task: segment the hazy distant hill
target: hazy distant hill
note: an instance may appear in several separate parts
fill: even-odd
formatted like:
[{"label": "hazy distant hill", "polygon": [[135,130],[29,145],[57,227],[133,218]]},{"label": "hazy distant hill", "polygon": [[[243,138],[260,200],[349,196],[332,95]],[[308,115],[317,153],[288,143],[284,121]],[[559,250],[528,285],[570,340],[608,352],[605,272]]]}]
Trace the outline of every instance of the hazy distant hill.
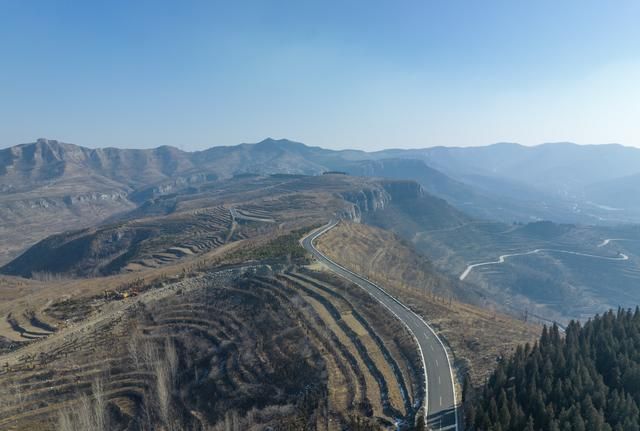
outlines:
[{"label": "hazy distant hill", "polygon": [[53,140],[40,139],[34,143],[20,145],[0,150],[0,184],[4,193],[27,191],[35,187],[78,178],[88,181],[84,186],[91,187],[94,182],[132,189],[184,175],[206,172],[228,178],[241,172],[262,173],[320,173],[326,168],[313,161],[319,156],[310,147],[284,140],[278,141],[268,139],[258,144],[245,144],[229,147],[216,147],[203,151],[190,153],[168,146],[139,150],[112,148],[92,149]]},{"label": "hazy distant hill", "polygon": [[636,174],[608,180],[589,185],[585,190],[585,198],[592,202],[610,207],[610,211],[623,211],[626,209],[640,211],[640,196],[638,192],[640,189],[640,173]]},{"label": "hazy distant hill", "polygon": [[553,219],[575,221],[576,216],[571,207],[560,200],[524,184],[507,179],[478,175],[471,175],[455,179],[429,166],[422,159],[409,159],[395,158],[390,159],[364,160],[346,163],[341,169],[353,175],[375,176],[402,179],[411,179],[419,182],[429,193],[447,200],[451,204],[475,217],[505,221],[525,221],[545,219]]},{"label": "hazy distant hill", "polygon": [[0,151],[0,183],[5,192],[18,192],[30,190],[34,187],[76,179],[84,179],[84,186],[88,189],[98,184],[127,188],[162,180],[171,177],[177,173],[193,169],[190,159],[190,155],[172,147],[163,147],[147,150],[134,150],[113,148],[91,149],[75,145],[62,143],[54,140],[40,139],[34,143],[15,146]]},{"label": "hazy distant hill", "polygon": [[[636,299],[624,289],[639,278],[633,262],[637,253],[634,232],[585,228],[579,225],[619,220],[638,221],[640,217],[634,185],[640,174],[629,174],[639,150],[617,146],[585,147],[568,144],[552,144],[531,148],[506,143],[482,148],[437,148],[418,150],[390,150],[374,153],[328,150],[286,140],[267,139],[257,144],[218,147],[191,153],[168,147],[144,150],[94,149],[44,140],[0,151],[0,261],[11,274],[60,271],[71,274],[110,274],[132,265],[157,265],[177,259],[183,253],[196,253],[203,244],[223,244],[229,234],[229,210],[221,206],[242,196],[244,202],[259,197],[246,194],[250,183],[278,173],[264,184],[266,196],[282,196],[284,208],[289,207],[299,218],[300,205],[287,195],[297,191],[316,196],[320,193],[355,204],[356,211],[345,215],[394,231],[456,278],[471,263],[496,260],[502,254],[552,248],[615,257],[616,250],[632,257],[630,262],[585,261],[570,255],[541,255],[511,259],[504,265],[480,267],[472,272],[465,282],[476,284],[524,297],[519,309],[544,300],[555,313],[577,316]],[[339,187],[322,177],[334,177],[358,184],[367,176],[414,180],[390,182],[382,193]],[[181,238],[177,249],[147,239],[168,236]],[[580,288],[583,301],[568,308],[560,305]],[[194,211],[215,205],[216,209],[204,221],[193,215]],[[606,238],[626,238],[602,248],[597,246]],[[324,171],[344,171],[352,176],[323,176]],[[194,216],[205,229],[187,230]],[[611,163],[607,172],[594,166],[600,159]],[[536,223],[513,226],[512,221],[536,222],[542,220],[566,223]],[[479,224],[478,219],[507,221]],[[388,202],[383,193],[395,196]],[[564,180],[575,172],[573,181]]]},{"label": "hazy distant hill", "polygon": [[501,177],[543,187],[550,185],[584,185],[633,174],[639,172],[640,164],[640,149],[615,144],[603,145],[578,145],[570,143],[552,143],[535,146],[526,146],[510,143],[501,143],[482,147],[437,147],[414,150],[387,150],[376,153],[376,157],[404,157],[421,158],[433,167],[453,176],[482,175]]},{"label": "hazy distant hill", "polygon": [[371,153],[355,150],[333,151],[286,140],[266,139],[260,143],[218,147],[196,152],[187,152],[168,146],[149,149],[90,148],[44,139],[0,150],[0,234],[3,239],[0,254],[0,262],[6,262],[26,247],[53,233],[90,226],[121,212],[129,211],[150,199],[207,182],[227,179],[240,174],[271,174],[276,173],[317,175],[327,171],[338,170],[361,176],[374,176],[416,180],[427,191],[475,217],[505,221],[533,221],[546,219],[568,223],[601,223],[625,221],[640,222],[640,204],[634,193],[640,177],[640,150],[617,145],[581,146],[570,144],[547,144],[535,147],[526,147],[515,144],[501,144],[472,148],[451,148],[439,147],[411,150],[387,150]]},{"label": "hazy distant hill", "polygon": [[[412,150],[386,150],[373,154],[378,158],[396,157],[418,159],[449,176],[473,187],[479,192],[513,200],[529,201],[538,204],[528,207],[534,218],[549,218],[560,221],[590,223],[629,221],[636,222],[640,220],[639,199],[630,192],[640,174],[640,149],[613,144],[605,145],[578,145],[570,143],[557,143],[528,147],[516,144],[504,143],[480,147],[462,148],[440,147]],[[522,209],[527,209],[528,205],[523,205]]]}]

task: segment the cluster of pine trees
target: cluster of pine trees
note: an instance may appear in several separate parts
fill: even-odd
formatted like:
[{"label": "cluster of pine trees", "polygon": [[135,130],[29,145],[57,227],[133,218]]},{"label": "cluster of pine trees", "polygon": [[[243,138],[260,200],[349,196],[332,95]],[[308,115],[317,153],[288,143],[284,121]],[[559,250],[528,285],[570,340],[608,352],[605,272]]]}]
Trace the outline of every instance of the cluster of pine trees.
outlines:
[{"label": "cluster of pine trees", "polygon": [[557,326],[545,328],[539,341],[532,346],[519,347],[511,358],[500,360],[496,369],[484,387],[476,390],[467,381],[464,386],[463,403],[466,430],[504,431],[510,430],[545,431],[596,431],[640,431],[640,309],[630,310],[610,311],[589,321],[583,325],[573,321],[562,335]]}]

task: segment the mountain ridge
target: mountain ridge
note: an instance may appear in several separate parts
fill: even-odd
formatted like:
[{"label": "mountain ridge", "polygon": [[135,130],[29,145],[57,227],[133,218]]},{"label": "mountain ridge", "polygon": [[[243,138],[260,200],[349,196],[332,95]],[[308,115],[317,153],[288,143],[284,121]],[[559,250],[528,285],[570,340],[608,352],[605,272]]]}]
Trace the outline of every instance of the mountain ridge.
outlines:
[{"label": "mountain ridge", "polygon": [[[375,176],[418,181],[427,192],[452,204],[458,209],[474,217],[508,222],[546,220],[568,223],[605,224],[640,221],[640,206],[620,208],[621,195],[632,188],[640,171],[640,149],[611,144],[604,146],[583,146],[567,143],[526,147],[519,144],[500,143],[485,147],[437,147],[409,150],[394,149],[372,152],[357,150],[331,150],[286,139],[268,138],[256,143],[212,147],[201,151],[188,152],[172,146],[162,146],[150,149],[93,148],[41,138],[32,143],[22,144],[0,150],[0,218],[4,221],[0,232],[8,238],[10,250],[0,252],[0,262],[13,257],[24,248],[53,233],[90,226],[141,205],[147,200],[173,193],[178,189],[245,174],[268,175],[272,174],[319,175],[327,171],[339,171],[358,176]],[[578,174],[569,182],[567,175],[575,170]]]}]

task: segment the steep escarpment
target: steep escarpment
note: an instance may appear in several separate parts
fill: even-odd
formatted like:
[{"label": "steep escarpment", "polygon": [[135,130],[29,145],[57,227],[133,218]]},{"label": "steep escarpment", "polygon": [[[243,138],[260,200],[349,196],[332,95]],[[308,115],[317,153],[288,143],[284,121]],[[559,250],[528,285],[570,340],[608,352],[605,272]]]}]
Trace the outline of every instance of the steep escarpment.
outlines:
[{"label": "steep escarpment", "polygon": [[345,218],[357,221],[361,221],[362,213],[371,212],[383,209],[391,200],[391,196],[382,188],[376,187],[374,188],[365,188],[358,190],[348,191],[341,194],[341,197],[351,204],[339,215]]},{"label": "steep escarpment", "polygon": [[177,193],[191,193],[205,186],[212,187],[216,180],[226,180],[240,174],[320,174],[326,170],[325,165],[306,159],[324,151],[288,141],[268,139],[258,144],[247,144],[231,147],[217,147],[205,151],[189,153],[167,146],[149,149],[89,148],[47,139],[40,139],[32,143],[19,145],[0,150],[0,258],[0,264],[8,262],[30,246],[50,235],[68,230],[89,227],[140,206],[153,199]]},{"label": "steep escarpment", "polygon": [[363,214],[368,213],[372,213],[386,209],[392,202],[399,203],[418,200],[426,195],[422,188],[418,183],[413,181],[381,179],[365,185],[361,188],[347,191],[340,194],[342,198],[353,205],[353,208],[345,213],[346,218],[360,221]]},{"label": "steep escarpment", "polygon": [[25,144],[12,147],[0,151],[0,182],[7,191],[17,192],[29,190],[35,186],[75,177],[84,177],[88,180],[104,181],[106,179],[123,186],[134,186],[152,183],[193,168],[193,166],[186,155],[178,149],[166,146],[148,150],[135,150],[111,148],[92,149],[54,140],[38,139],[35,143]]},{"label": "steep escarpment", "polygon": [[166,178],[187,167],[176,151],[167,147],[149,150],[90,149],[53,140],[39,139],[36,143],[20,145],[0,151],[0,251],[0,263],[7,262],[28,247],[51,234],[68,230],[92,226],[111,216],[133,209],[135,205],[129,198],[130,193],[137,187]]},{"label": "steep escarpment", "polygon": [[[372,157],[363,152],[339,152],[313,147],[282,139],[278,140],[270,138],[256,144],[216,147],[196,152],[186,152],[170,146],[147,149],[91,148],[44,139],[0,150],[0,219],[6,221],[0,225],[5,235],[0,236],[0,264],[7,262],[46,236],[72,229],[88,227],[143,206],[148,210],[150,201],[178,194],[198,193],[205,188],[221,188],[229,179],[254,175],[306,175],[317,176],[328,171],[344,170],[357,161]],[[389,171],[399,180],[353,188],[341,197],[355,205],[342,211],[342,216],[358,220],[363,213],[370,213],[385,208],[391,199],[397,202],[420,197],[423,193],[417,183],[403,182],[401,178],[412,178],[427,167],[422,162],[410,169],[403,167],[408,161],[377,161],[373,164],[387,166],[390,170],[374,170],[368,173],[384,175]],[[442,176],[429,169],[429,175],[419,178],[428,191],[443,182]],[[154,215],[162,215],[175,210],[173,203],[165,199]],[[354,178],[334,182],[358,182]],[[345,187],[339,187],[335,192],[344,192]],[[314,181],[306,180],[306,186]]]},{"label": "steep escarpment", "polygon": [[230,147],[216,147],[203,151],[190,153],[168,146],[146,149],[89,148],[47,139],[38,139],[35,143],[24,144],[0,150],[0,191],[16,193],[31,189],[35,186],[72,178],[83,177],[87,180],[107,180],[132,190],[142,189],[164,182],[210,180],[214,177],[230,178],[238,174],[250,173],[263,175],[276,173],[299,174],[319,174],[328,169],[325,165],[307,159],[309,151],[318,151],[290,141],[267,139],[257,144],[246,144]]},{"label": "steep escarpment", "polygon": [[471,220],[468,216],[452,207],[447,202],[428,193],[415,181],[395,180],[379,180],[372,184],[357,190],[345,192],[341,196],[351,204],[340,216],[346,219],[369,224],[396,232],[406,239],[411,240],[414,233],[428,229],[441,229],[456,225]]}]

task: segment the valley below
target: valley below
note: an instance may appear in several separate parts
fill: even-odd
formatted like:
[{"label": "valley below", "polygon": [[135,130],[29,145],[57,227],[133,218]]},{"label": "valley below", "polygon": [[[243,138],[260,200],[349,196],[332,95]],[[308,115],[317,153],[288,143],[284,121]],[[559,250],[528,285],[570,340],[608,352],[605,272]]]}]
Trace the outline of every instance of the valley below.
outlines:
[{"label": "valley below", "polygon": [[[612,308],[623,307],[634,307],[638,302],[640,293],[633,287],[639,284],[640,269],[637,242],[640,238],[637,227],[595,227],[564,225],[542,222],[525,225],[507,225],[488,222],[466,225],[454,230],[422,232],[413,237],[417,248],[421,250],[442,268],[466,283],[497,287],[500,293],[509,292],[511,298],[504,300],[518,310],[563,323],[571,319],[583,319]],[[626,241],[605,241],[611,235],[626,236]]]}]

